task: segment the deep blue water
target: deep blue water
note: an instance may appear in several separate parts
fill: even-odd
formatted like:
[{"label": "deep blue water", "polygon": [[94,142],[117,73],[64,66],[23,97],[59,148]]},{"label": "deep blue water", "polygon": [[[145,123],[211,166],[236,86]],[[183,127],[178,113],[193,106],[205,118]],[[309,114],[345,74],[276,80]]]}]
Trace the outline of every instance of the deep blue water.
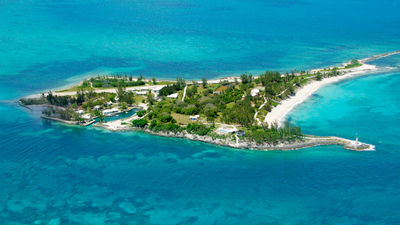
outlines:
[{"label": "deep blue water", "polygon": [[[12,1],[2,0],[0,7],[0,224],[358,224],[400,224],[400,196],[400,72],[396,70],[364,77],[325,87],[289,115],[290,121],[301,126],[304,132],[319,135],[335,135],[351,138],[359,136],[360,140],[377,145],[377,152],[352,152],[336,146],[321,147],[289,152],[259,152],[238,150],[178,139],[156,137],[138,132],[110,132],[99,129],[70,126],[41,120],[16,104],[14,100],[25,95],[75,82],[83,77],[106,72],[130,72],[150,77],[173,78],[180,76],[189,79],[211,78],[234,73],[271,69],[283,71],[294,68],[305,69],[338,64],[347,60],[400,49],[399,15],[400,3],[394,0],[340,1],[315,0],[265,1],[256,0],[244,1],[109,1],[101,3],[94,1]],[[400,57],[396,56],[373,62],[380,66],[400,67]]]}]

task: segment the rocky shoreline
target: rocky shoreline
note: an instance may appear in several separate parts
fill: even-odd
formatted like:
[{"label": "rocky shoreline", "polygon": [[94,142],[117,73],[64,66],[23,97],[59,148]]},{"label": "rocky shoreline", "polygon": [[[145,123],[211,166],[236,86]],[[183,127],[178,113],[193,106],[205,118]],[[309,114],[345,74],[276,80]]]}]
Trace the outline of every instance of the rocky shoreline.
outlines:
[{"label": "rocky shoreline", "polygon": [[291,150],[295,150],[312,147],[324,145],[340,145],[349,150],[360,151],[374,151],[376,146],[360,142],[343,138],[332,136],[328,137],[310,136],[306,136],[302,140],[298,140],[294,142],[266,143],[259,144],[254,142],[243,141],[243,140],[237,142],[228,137],[224,139],[216,138],[209,136],[202,136],[194,134],[191,134],[185,131],[180,133],[166,132],[155,132],[147,128],[136,128],[127,126],[116,129],[111,129],[103,124],[100,123],[93,126],[98,127],[113,131],[141,131],[153,135],[165,137],[180,138],[223,146],[239,149],[256,150],[266,151],[277,150],[286,151]]}]

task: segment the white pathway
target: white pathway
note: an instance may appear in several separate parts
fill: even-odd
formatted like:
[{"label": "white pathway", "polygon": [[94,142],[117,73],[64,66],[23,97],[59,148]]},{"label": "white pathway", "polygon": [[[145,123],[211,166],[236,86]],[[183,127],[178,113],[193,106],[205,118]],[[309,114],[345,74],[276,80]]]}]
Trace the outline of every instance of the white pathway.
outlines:
[{"label": "white pathway", "polygon": [[258,126],[259,125],[261,125],[261,121],[257,118],[257,116],[259,112],[258,110],[260,110],[264,107],[267,102],[267,100],[264,96],[265,101],[258,109],[255,113],[254,116],[254,120],[257,121]]},{"label": "white pathway", "polygon": [[185,86],[182,99],[182,101],[183,103],[185,98],[187,87],[187,86]]}]

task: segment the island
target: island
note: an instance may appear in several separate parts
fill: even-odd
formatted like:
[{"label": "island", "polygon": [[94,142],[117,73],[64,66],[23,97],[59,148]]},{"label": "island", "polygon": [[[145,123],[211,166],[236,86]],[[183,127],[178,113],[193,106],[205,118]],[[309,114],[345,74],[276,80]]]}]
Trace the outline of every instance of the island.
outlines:
[{"label": "island", "polygon": [[42,118],[69,124],[84,126],[93,126],[116,131],[126,131],[135,130],[161,136],[183,138],[236,148],[258,150],[292,150],[321,145],[341,145],[347,149],[359,151],[368,151],[376,149],[374,145],[361,142],[333,136],[326,137],[303,134],[301,128],[285,122],[286,115],[297,105],[303,102],[321,87],[328,84],[374,72],[378,69],[375,65],[366,64],[369,61],[400,53],[397,51],[373,56],[365,59],[354,60],[344,63],[340,66],[303,71],[294,70],[283,74],[276,71],[268,71],[257,76],[245,72],[239,77],[229,77],[211,80],[206,79],[187,81],[181,78],[174,80],[145,79],[142,75],[135,77],[129,74],[119,74],[101,75],[84,80],[78,84],[63,90],[51,91],[22,98],[19,103],[30,110],[39,112]]}]

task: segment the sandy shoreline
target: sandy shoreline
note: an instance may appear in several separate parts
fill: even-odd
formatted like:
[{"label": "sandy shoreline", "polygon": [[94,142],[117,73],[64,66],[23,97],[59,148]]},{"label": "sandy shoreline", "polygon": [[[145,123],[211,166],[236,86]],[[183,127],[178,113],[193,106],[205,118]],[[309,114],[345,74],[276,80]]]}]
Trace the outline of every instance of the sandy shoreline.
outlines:
[{"label": "sandy shoreline", "polygon": [[[347,79],[349,79],[364,75],[378,71],[377,65],[366,64],[366,62],[397,54],[400,54],[400,51],[395,51],[393,52],[385,53],[358,60],[364,65],[349,69],[342,69],[339,71],[346,72],[342,75],[326,78],[319,81],[314,80],[307,84],[299,88],[295,91],[295,95],[284,100],[267,114],[263,122],[270,124],[276,123],[281,126],[289,112],[294,109],[298,105],[302,103],[323,86],[335,83]],[[128,91],[138,91],[144,89],[158,89],[167,85],[144,85],[146,86],[128,87],[125,89]],[[231,76],[227,77],[219,78],[208,80],[208,83],[219,83],[222,81],[234,82],[236,80],[240,81],[240,77]],[[69,91],[65,92],[54,92],[52,93],[60,96],[71,95],[77,94],[76,92]],[[101,92],[116,93],[116,89],[111,88],[109,89],[105,89],[93,90],[96,92]],[[43,94],[39,93],[23,97],[26,98],[36,98],[41,96]],[[309,72],[315,73],[323,69],[314,69]],[[203,81],[195,81],[194,82],[200,83]],[[343,66],[349,63],[343,63]],[[60,90],[60,88],[56,88],[55,90]],[[78,83],[84,82],[82,80]]]},{"label": "sandy shoreline", "polygon": [[362,66],[348,70],[342,75],[334,77],[325,78],[320,81],[312,81],[296,90],[295,95],[288,98],[284,100],[278,105],[271,110],[267,115],[263,121],[270,125],[276,122],[280,126],[284,121],[289,112],[293,110],[296,106],[302,103],[306,100],[323,86],[335,83],[344,80],[357,77],[357,76],[364,75],[377,71],[378,69],[375,65],[363,64]]},{"label": "sandy shoreline", "polygon": [[[338,137],[327,137],[307,136],[302,141],[298,141],[291,143],[274,143],[276,144],[266,143],[260,144],[238,140],[237,135],[235,140],[227,138],[221,139],[215,139],[210,136],[200,136],[187,133],[174,133],[154,132],[148,129],[138,129],[144,132],[160,136],[182,138],[199,141],[236,148],[260,150],[289,150],[298,149],[320,145],[341,145],[350,150],[365,151],[374,150],[376,146]],[[400,51],[396,52],[386,53],[359,60],[362,64],[361,66],[345,69],[346,65],[351,64],[351,61],[343,64],[343,68],[338,70],[343,74],[337,76],[325,78],[319,81],[313,80],[307,84],[299,88],[295,91],[295,95],[284,100],[270,111],[265,117],[264,122],[270,125],[276,122],[281,126],[288,113],[298,105],[302,103],[323,86],[341,81],[347,79],[369,74],[378,71],[377,66],[368,64],[364,62],[400,53]],[[137,115],[129,118],[94,125],[113,131],[138,130],[129,125],[133,119],[138,119]],[[130,87],[126,88],[126,90],[134,91],[146,89],[159,89],[165,85],[144,85],[146,86]],[[240,82],[240,77],[227,77],[210,80],[207,83],[218,83],[222,81],[234,82],[236,79]],[[73,95],[77,92],[68,91],[55,93],[57,95]],[[94,92],[108,92],[115,93],[116,89],[99,89]],[[315,73],[320,72],[324,73],[324,69],[317,69],[310,72]],[[43,94],[37,94],[26,97],[31,98],[39,97]],[[195,81],[193,82],[201,83],[201,81]],[[42,117],[46,119],[55,119]]]}]

